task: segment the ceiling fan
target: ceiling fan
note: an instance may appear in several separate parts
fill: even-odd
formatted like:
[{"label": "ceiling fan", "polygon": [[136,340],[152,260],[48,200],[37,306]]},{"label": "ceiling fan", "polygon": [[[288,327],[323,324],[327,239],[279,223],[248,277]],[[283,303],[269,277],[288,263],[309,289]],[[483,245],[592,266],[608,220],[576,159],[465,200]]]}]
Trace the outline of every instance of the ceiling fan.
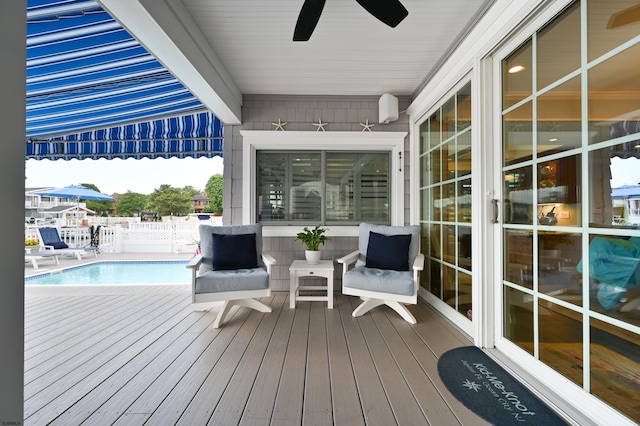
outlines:
[{"label": "ceiling fan", "polygon": [[[377,19],[391,27],[396,27],[408,14],[406,8],[401,4],[399,0],[355,0]],[[326,0],[305,0],[299,15],[294,32],[293,41],[308,41],[310,38],[318,22]]]}]

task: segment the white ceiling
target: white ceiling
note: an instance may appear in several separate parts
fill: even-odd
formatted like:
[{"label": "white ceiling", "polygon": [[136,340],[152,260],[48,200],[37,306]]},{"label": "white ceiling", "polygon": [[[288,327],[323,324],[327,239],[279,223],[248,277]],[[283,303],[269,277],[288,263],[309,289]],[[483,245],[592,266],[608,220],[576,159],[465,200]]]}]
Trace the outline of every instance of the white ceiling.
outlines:
[{"label": "white ceiling", "polygon": [[310,40],[306,42],[292,42],[293,32],[303,0],[98,0],[104,7],[218,116],[226,123],[239,123],[242,98],[243,94],[300,95],[378,95],[389,93],[398,96],[414,94],[470,26],[492,4],[494,0],[400,0],[410,14],[395,28],[389,28],[372,16],[354,0],[327,0],[319,22]]}]

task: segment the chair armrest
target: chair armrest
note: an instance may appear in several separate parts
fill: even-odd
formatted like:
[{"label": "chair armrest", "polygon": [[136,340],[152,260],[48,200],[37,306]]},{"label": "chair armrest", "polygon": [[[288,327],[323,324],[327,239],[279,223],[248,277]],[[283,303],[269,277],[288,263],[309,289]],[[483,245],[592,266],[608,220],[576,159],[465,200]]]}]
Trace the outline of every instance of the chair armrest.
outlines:
[{"label": "chair armrest", "polygon": [[276,262],[275,258],[270,255],[266,253],[262,253],[262,259],[265,264],[265,265],[268,275],[271,275],[271,269],[272,265],[276,264]]},{"label": "chair armrest", "polygon": [[423,270],[424,266],[424,254],[420,253],[416,256],[416,257],[413,264],[413,268],[411,269],[419,271]]},{"label": "chair armrest", "polygon": [[202,263],[203,259],[202,254],[201,256],[200,254],[195,256],[187,263],[186,268],[193,269],[197,269],[200,265]]},{"label": "chair armrest", "polygon": [[359,250],[356,250],[352,252],[338,259],[337,258],[338,263],[342,263],[343,265],[343,274],[345,274],[349,269],[349,265],[355,264],[359,256]]},{"label": "chair armrest", "polygon": [[276,262],[275,258],[270,255],[266,253],[262,253],[262,258],[264,263],[267,264],[272,265],[276,264]]},{"label": "chair armrest", "polygon": [[340,263],[347,265],[354,263],[358,258],[359,254],[359,250],[356,250],[336,260],[339,264]]}]

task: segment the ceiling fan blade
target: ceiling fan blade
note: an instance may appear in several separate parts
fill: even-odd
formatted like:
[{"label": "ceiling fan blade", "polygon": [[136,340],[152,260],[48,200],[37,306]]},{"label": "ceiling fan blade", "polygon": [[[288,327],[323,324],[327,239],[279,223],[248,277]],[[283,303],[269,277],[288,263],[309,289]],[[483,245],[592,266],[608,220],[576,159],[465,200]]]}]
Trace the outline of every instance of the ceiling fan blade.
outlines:
[{"label": "ceiling fan blade", "polygon": [[318,22],[324,6],[325,4],[325,0],[305,0],[299,15],[294,32],[293,41],[308,41],[310,38]]},{"label": "ceiling fan blade", "polygon": [[372,15],[382,22],[391,27],[396,27],[408,14],[407,9],[401,4],[399,0],[355,0]]},{"label": "ceiling fan blade", "polygon": [[608,29],[615,28],[626,25],[638,22],[640,21],[640,5],[636,5],[613,14],[610,18],[607,27]]}]

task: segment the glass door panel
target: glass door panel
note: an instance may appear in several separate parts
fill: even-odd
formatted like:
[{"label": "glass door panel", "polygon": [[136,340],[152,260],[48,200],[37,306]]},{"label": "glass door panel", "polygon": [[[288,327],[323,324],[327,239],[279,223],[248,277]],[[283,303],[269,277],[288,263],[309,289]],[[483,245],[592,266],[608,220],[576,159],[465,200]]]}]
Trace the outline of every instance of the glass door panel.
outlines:
[{"label": "glass door panel", "polygon": [[636,421],[640,421],[640,392],[635,378],[640,370],[640,198],[640,68],[639,7],[637,1],[576,0],[502,61],[502,158],[501,163],[504,207],[502,229],[503,247],[500,284],[502,297],[503,337],[524,350],[571,381]]},{"label": "glass door panel", "polygon": [[471,84],[467,83],[459,91],[452,95],[425,121],[419,125],[420,137],[421,176],[420,177],[421,221],[423,233],[429,233],[428,237],[423,236],[423,251],[427,257],[425,264],[425,270],[421,276],[421,285],[435,296],[471,320],[472,278],[470,272],[472,268],[471,237],[472,208],[471,117]]}]

